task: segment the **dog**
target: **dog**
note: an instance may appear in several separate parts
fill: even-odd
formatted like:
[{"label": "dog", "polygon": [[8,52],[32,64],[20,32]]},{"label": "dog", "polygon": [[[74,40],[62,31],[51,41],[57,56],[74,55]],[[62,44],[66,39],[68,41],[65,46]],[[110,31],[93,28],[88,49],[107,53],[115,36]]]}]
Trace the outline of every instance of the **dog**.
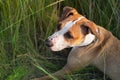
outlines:
[{"label": "dog", "polygon": [[[69,54],[68,57],[66,65],[60,70],[51,75],[59,79],[63,77],[68,74],[72,73],[72,72],[85,67],[86,66],[91,64],[91,65],[95,66],[102,71],[107,75],[113,80],[120,80],[120,40],[119,40],[114,36],[113,36],[111,32],[107,30],[102,27],[97,25],[93,22],[89,20],[77,12],[77,10],[71,7],[66,6],[66,7],[63,8],[63,11],[58,23],[56,30],[52,35],[48,37],[45,42],[48,47],[53,51],[60,51],[66,48],[72,47],[72,49]],[[34,79],[37,80],[52,80],[52,77],[48,76],[44,76],[44,77]]]}]

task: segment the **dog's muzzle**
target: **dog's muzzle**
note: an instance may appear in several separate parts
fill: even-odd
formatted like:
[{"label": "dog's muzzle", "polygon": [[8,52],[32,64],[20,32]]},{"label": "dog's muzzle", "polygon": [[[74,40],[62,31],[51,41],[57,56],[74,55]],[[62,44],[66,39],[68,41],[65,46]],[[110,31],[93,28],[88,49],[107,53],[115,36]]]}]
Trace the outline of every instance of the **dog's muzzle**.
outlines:
[{"label": "dog's muzzle", "polygon": [[53,43],[48,39],[46,39],[45,42],[46,46],[51,47],[53,46]]}]

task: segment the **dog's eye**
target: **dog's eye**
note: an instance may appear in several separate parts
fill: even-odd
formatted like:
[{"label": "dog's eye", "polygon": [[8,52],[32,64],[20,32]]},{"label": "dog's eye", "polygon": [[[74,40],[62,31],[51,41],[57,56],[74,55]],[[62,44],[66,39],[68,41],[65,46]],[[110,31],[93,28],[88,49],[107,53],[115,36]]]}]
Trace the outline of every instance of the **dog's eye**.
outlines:
[{"label": "dog's eye", "polygon": [[72,39],[73,37],[70,33],[69,31],[67,32],[63,35],[67,38]]},{"label": "dog's eye", "polygon": [[61,24],[58,24],[57,27],[58,32],[61,28]]}]

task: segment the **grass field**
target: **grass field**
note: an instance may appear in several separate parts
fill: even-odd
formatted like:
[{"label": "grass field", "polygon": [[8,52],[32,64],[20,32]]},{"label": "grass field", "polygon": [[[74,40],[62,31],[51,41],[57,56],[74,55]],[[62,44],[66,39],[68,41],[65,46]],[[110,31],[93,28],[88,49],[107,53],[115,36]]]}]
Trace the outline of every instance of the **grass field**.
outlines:
[{"label": "grass field", "polygon": [[[62,9],[65,6],[70,6],[76,8],[79,12],[80,13],[85,16],[89,19],[93,21],[97,24],[102,26],[111,31],[114,35],[120,39],[120,0],[0,0],[0,80],[30,80],[31,78],[38,77],[44,75],[49,74],[58,70],[66,63],[66,58],[69,51],[68,49],[60,52],[52,52],[45,46],[44,41],[54,30],[58,19]],[[100,80],[109,80],[108,78],[104,76],[101,72],[94,67],[90,66],[85,68],[84,69],[67,76],[65,80],[93,80],[91,79]]]}]

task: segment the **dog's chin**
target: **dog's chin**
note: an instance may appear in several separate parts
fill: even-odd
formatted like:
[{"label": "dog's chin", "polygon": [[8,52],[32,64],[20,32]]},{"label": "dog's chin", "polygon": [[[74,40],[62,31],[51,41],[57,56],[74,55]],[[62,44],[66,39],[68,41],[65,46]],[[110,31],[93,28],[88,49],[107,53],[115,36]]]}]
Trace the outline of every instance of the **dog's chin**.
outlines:
[{"label": "dog's chin", "polygon": [[65,48],[62,48],[50,47],[50,50],[53,51],[60,51],[64,49]]}]

